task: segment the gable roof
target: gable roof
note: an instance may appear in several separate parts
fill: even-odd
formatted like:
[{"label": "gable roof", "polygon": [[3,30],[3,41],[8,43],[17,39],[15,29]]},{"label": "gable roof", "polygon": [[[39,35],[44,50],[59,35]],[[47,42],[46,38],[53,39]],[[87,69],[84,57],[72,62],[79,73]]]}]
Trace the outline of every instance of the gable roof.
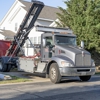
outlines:
[{"label": "gable roof", "polygon": [[[56,20],[57,18],[57,14],[55,13],[60,13],[61,11],[60,12],[59,8],[52,7],[48,6],[44,6],[44,7],[41,12],[38,18],[48,19],[52,20]],[[26,6],[24,7],[23,7],[27,12],[31,4],[31,2],[20,0],[19,1],[24,5]]]}]

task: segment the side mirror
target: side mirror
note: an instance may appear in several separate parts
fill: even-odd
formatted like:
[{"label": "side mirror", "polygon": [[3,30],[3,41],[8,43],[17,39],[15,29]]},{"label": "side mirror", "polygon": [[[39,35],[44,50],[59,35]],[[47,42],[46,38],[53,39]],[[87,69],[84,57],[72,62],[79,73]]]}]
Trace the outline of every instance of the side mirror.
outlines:
[{"label": "side mirror", "polygon": [[43,39],[43,47],[46,47],[46,39]]},{"label": "side mirror", "polygon": [[84,41],[81,41],[81,48],[84,48]]}]

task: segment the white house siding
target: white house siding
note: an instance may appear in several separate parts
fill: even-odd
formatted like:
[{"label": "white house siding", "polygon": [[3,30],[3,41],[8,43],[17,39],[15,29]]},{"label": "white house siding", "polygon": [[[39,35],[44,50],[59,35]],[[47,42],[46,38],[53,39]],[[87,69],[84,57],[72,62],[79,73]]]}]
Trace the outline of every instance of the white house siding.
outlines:
[{"label": "white house siding", "polygon": [[49,26],[52,27],[57,27],[57,26],[56,22],[60,22],[59,19],[56,19],[56,20],[52,22]]},{"label": "white house siding", "polygon": [[[41,34],[43,34],[43,32],[37,32],[35,27],[31,30],[31,31],[28,37],[29,37],[33,45],[34,44],[41,44]],[[32,48],[27,48],[26,46],[30,44],[28,40],[25,44],[25,49],[24,47],[25,54],[26,56],[30,56],[34,55],[34,49]],[[52,21],[46,20],[37,19],[36,23],[35,21],[35,26],[37,25],[48,26],[52,23]]]},{"label": "white house siding", "polygon": [[[30,36],[28,36],[31,41],[34,47],[34,44],[40,44],[41,42],[41,38],[40,37],[43,32],[36,32],[36,28],[34,27],[31,31],[29,35]],[[24,46],[25,57],[26,56],[33,56],[34,54],[34,48],[30,48],[30,46],[27,48],[27,45],[30,45],[30,44],[29,40],[27,40]]]},{"label": "white house siding", "polygon": [[[36,28],[34,27],[31,32],[30,31],[29,37],[31,40],[33,44],[39,44],[39,38],[43,32],[36,32]],[[35,37],[36,41],[34,39]]]},{"label": "white house siding", "polygon": [[4,40],[5,38],[5,36],[1,34],[0,35],[0,40]]},{"label": "white house siding", "polygon": [[[20,24],[21,24],[26,12],[24,9],[20,8],[19,7],[19,12],[16,13],[14,17],[13,17],[9,23],[9,30],[11,30],[16,33],[18,29],[19,29]],[[17,29],[17,30],[15,29],[16,27]],[[17,15],[17,16],[16,17],[16,15]]]},{"label": "white house siding", "polygon": [[[0,40],[5,40],[5,36],[1,34],[0,35]],[[2,33],[2,30],[0,30],[0,33]]]},{"label": "white house siding", "polygon": [[[35,28],[36,27],[34,27],[31,32],[30,31],[29,37],[32,41],[33,44],[40,44],[40,37],[43,32],[37,32]],[[36,23],[35,21],[35,26],[37,25],[48,26],[52,23],[52,21],[46,20],[37,19]],[[35,41],[35,39],[36,39],[36,40]]]},{"label": "white house siding", "polygon": [[17,22],[18,27],[22,21],[23,17],[24,18],[26,11],[20,6],[25,6],[23,5],[18,1],[16,0],[16,1],[13,5],[11,9],[7,14],[7,16],[5,16],[5,17],[1,23],[0,27],[1,25],[0,29],[1,27],[1,29],[10,30],[16,33],[15,29],[15,25]]}]

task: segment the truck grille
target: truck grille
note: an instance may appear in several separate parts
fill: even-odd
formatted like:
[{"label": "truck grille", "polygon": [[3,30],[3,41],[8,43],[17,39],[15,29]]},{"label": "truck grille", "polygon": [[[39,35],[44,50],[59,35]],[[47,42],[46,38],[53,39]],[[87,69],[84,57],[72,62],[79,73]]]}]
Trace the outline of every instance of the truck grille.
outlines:
[{"label": "truck grille", "polygon": [[77,53],[75,62],[76,66],[91,66],[91,56],[87,54],[84,54],[84,57],[82,54],[78,54]]}]

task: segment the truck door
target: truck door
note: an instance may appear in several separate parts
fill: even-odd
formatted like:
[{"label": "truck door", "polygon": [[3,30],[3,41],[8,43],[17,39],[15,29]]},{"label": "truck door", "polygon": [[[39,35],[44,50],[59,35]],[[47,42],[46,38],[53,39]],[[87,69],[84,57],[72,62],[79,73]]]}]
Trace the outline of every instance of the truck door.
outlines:
[{"label": "truck door", "polygon": [[[41,55],[42,61],[48,61],[54,54],[52,51],[54,41],[53,43],[53,37],[51,33],[47,34],[49,33],[46,34],[43,34],[41,37]],[[45,39],[45,46],[43,46],[43,39]]]}]

